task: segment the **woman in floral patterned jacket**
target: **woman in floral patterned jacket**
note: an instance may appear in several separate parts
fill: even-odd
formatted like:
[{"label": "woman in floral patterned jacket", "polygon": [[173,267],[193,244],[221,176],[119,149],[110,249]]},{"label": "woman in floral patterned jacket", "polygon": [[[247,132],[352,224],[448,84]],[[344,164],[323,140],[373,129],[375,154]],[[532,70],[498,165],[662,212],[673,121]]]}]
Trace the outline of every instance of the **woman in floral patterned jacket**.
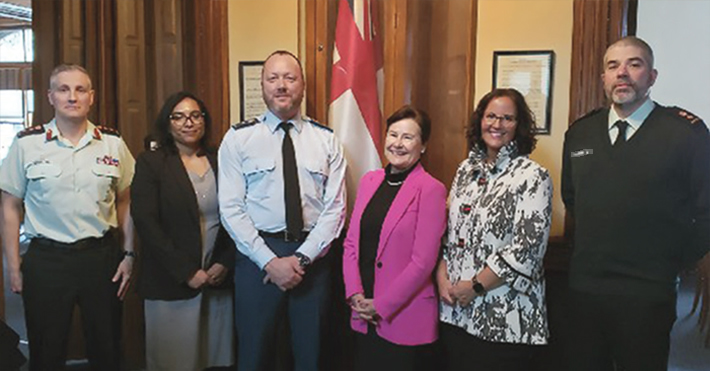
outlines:
[{"label": "woman in floral patterned jacket", "polygon": [[470,153],[458,168],[449,196],[449,218],[443,253],[437,272],[440,301],[441,338],[446,349],[450,370],[527,370],[540,345],[545,344],[548,337],[543,262],[551,221],[552,183],[548,171],[528,158],[535,145],[533,116],[522,95],[515,89],[496,89],[482,98],[473,115],[467,131]]}]

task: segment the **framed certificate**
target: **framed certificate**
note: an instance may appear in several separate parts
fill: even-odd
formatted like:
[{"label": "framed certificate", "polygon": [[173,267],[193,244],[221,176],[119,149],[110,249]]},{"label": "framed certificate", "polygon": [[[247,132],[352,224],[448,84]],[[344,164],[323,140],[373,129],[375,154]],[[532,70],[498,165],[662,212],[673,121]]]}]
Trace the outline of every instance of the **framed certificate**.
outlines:
[{"label": "framed certificate", "polygon": [[550,134],[551,126],[551,110],[554,63],[554,51],[550,50],[543,51],[495,51],[493,65],[493,88],[514,88],[522,94],[534,115],[538,134]]},{"label": "framed certificate", "polygon": [[263,99],[261,85],[261,75],[264,61],[240,61],[239,66],[240,107],[240,121],[258,116],[266,111],[267,107]]}]

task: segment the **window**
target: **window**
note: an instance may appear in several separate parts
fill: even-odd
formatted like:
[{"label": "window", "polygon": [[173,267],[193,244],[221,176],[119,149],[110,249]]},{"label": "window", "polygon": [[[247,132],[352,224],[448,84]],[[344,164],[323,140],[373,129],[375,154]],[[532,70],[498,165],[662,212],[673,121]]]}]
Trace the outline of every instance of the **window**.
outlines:
[{"label": "window", "polygon": [[34,96],[31,87],[31,63],[33,59],[32,36],[32,29],[25,27],[18,28],[0,29],[0,161],[6,156],[8,149],[17,133],[31,122],[34,109]]}]

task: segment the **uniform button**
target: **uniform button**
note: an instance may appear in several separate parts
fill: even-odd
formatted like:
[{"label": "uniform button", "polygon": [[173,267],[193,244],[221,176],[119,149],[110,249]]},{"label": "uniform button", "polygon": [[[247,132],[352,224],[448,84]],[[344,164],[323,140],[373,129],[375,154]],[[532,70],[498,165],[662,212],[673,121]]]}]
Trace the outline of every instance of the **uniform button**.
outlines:
[{"label": "uniform button", "polygon": [[377,268],[382,268],[383,265],[381,261],[379,261],[378,263],[377,261],[377,265],[376,263]]}]

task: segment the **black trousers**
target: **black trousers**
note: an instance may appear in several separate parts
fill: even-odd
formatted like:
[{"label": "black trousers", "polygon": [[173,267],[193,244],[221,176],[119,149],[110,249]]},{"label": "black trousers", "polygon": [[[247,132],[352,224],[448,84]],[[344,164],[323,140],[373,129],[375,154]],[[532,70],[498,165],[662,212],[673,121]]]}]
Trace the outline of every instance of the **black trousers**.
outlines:
[{"label": "black trousers", "polygon": [[670,332],[676,317],[676,298],[664,299],[651,299],[629,296],[591,294],[571,290],[571,312],[570,321],[571,325],[568,360],[569,371],[667,371],[670,342]]},{"label": "black trousers", "polygon": [[23,275],[23,299],[30,351],[30,370],[35,371],[63,370],[66,362],[67,342],[74,306],[79,305],[83,330],[86,342],[86,353],[92,370],[119,370],[120,354],[120,302],[117,297],[119,284],[110,282],[117,268],[121,255],[116,241],[110,233],[103,238],[84,241],[79,248],[64,248],[45,240],[33,239],[27,252],[23,257],[21,268]]},{"label": "black trousers", "polygon": [[441,323],[440,332],[440,338],[446,351],[442,361],[447,363],[445,370],[454,371],[466,371],[470,370],[483,371],[526,371],[533,370],[533,361],[537,353],[541,351],[542,347],[534,345],[490,342],[476,337],[457,326]]},{"label": "black trousers", "polygon": [[[317,260],[307,268],[303,281],[293,289],[283,292],[273,283],[263,284],[264,273],[253,262],[237,253],[238,257],[235,267],[235,321],[238,339],[238,370],[243,371],[273,371],[276,356],[283,352],[276,349],[277,325],[282,317],[287,316],[290,325],[295,371],[317,371],[320,367],[321,330],[323,329],[326,316],[326,302],[330,282],[329,267],[327,258]],[[286,242],[279,238],[264,237],[267,244],[278,257],[291,256],[301,244],[297,242]]]},{"label": "black trousers", "polygon": [[428,371],[437,369],[436,358],[434,344],[429,344],[413,346],[405,346],[392,343],[378,336],[374,327],[370,324],[367,335],[355,332],[356,348],[355,371],[390,371],[394,370],[403,371]]}]

